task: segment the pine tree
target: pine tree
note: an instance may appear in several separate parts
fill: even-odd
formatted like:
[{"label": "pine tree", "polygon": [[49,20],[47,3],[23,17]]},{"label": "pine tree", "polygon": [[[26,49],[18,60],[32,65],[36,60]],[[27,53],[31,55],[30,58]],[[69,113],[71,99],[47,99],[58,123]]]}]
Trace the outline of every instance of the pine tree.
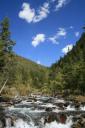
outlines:
[{"label": "pine tree", "polygon": [[0,25],[1,25],[1,32],[0,36],[2,41],[3,41],[4,45],[4,51],[8,52],[12,52],[12,49],[15,44],[16,43],[12,41],[10,37],[11,35],[10,31],[9,30],[9,26],[10,28],[9,24],[9,20],[6,16],[6,18],[4,18]]},{"label": "pine tree", "polygon": [[12,68],[13,64],[13,47],[15,44],[15,42],[11,40],[11,34],[9,30],[10,25],[9,24],[9,20],[6,16],[6,18],[4,18],[2,22],[0,24],[0,76],[1,76],[6,79],[7,78],[9,78]]}]

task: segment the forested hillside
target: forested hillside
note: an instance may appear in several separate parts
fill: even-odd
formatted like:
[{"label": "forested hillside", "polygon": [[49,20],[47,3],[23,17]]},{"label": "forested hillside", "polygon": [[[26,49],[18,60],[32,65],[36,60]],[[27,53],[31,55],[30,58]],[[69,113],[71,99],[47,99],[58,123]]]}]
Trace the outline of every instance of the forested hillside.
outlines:
[{"label": "forested hillside", "polygon": [[69,89],[73,91],[71,92],[79,92],[84,94],[85,92],[85,34],[84,32],[81,36],[81,39],[80,37],[79,41],[76,42],[76,44],[70,52],[62,58],[60,58],[60,60],[52,65],[51,68],[50,79],[53,80],[54,84],[54,90],[58,89],[58,88],[62,90],[63,89]]}]

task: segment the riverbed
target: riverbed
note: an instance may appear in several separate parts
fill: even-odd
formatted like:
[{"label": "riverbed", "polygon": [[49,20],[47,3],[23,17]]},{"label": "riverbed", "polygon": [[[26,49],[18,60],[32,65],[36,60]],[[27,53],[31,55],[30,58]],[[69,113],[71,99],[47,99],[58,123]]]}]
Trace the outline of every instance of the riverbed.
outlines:
[{"label": "riverbed", "polygon": [[[69,100],[66,100],[61,97],[61,98],[56,96],[54,99],[54,97],[42,96],[38,95],[34,97],[29,97],[23,98],[18,102],[16,102],[13,104],[5,108],[5,112],[4,110],[5,116],[5,123],[4,128],[79,128],[81,127],[77,127],[79,121],[83,123],[81,128],[83,128],[84,125],[85,127],[85,103],[80,103]],[[15,101],[17,101],[16,99]]]}]

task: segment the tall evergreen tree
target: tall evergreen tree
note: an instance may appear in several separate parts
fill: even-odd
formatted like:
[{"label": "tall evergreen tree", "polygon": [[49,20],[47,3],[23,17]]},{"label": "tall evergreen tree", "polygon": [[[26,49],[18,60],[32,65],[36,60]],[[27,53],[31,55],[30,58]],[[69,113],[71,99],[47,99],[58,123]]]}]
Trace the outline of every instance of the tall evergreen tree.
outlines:
[{"label": "tall evergreen tree", "polygon": [[1,75],[5,77],[2,77],[6,79],[6,76],[8,78],[11,71],[10,71],[13,64],[12,61],[13,63],[12,59],[13,60],[12,58],[13,54],[13,49],[12,51],[14,44],[15,46],[15,42],[11,40],[11,34],[9,30],[10,25],[9,24],[9,20],[6,16],[6,18],[4,18],[2,22],[0,24],[0,77]]},{"label": "tall evergreen tree", "polygon": [[11,52],[12,52],[12,49],[15,44],[16,43],[12,41],[10,37],[11,35],[10,31],[9,30],[9,26],[10,28],[9,24],[9,20],[6,16],[6,18],[4,18],[0,25],[1,27],[1,32],[0,36],[2,41],[3,41],[4,45],[4,51]]}]

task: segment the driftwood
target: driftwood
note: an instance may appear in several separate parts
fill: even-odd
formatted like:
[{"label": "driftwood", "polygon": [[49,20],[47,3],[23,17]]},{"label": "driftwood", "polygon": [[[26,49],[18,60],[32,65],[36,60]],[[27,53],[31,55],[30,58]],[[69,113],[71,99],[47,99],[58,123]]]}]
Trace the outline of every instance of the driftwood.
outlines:
[{"label": "driftwood", "polygon": [[4,88],[5,87],[8,80],[7,78],[3,85],[0,91],[0,95],[1,94]]}]

